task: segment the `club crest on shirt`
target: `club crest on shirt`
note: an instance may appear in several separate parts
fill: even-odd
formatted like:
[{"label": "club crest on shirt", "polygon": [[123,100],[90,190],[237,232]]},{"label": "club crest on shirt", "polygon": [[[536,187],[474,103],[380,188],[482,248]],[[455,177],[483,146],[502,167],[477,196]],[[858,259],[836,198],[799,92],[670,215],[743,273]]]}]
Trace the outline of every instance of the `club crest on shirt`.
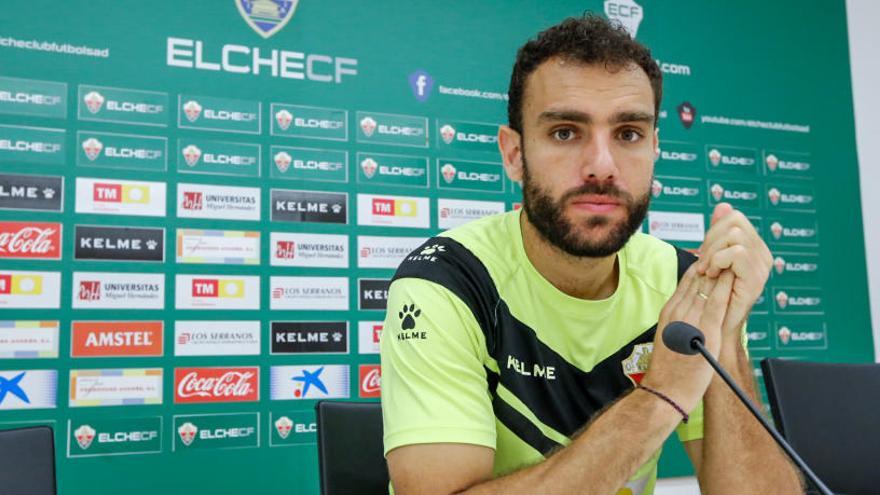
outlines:
[{"label": "club crest on shirt", "polygon": [[653,343],[645,343],[635,345],[631,354],[621,362],[622,369],[624,373],[635,385],[639,384],[648,369],[653,348]]}]

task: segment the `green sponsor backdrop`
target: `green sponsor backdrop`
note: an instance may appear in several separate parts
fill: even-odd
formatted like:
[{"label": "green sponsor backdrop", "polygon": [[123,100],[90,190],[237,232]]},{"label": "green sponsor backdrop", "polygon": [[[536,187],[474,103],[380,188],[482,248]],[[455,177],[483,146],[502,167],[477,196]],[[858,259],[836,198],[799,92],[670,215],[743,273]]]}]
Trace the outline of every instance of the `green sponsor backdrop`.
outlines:
[{"label": "green sponsor backdrop", "polygon": [[[509,209],[519,201],[520,187],[485,177],[500,171],[490,128],[506,120],[505,92],[516,48],[540,29],[585,10],[617,12],[652,49],[664,72],[664,101],[660,120],[661,152],[656,171],[662,186],[654,210],[702,214],[708,220],[714,183],[742,194],[739,204],[759,228],[780,261],[757,308],[750,337],[753,360],[772,355],[827,361],[871,361],[872,353],[843,0],[814,2],[808,6],[794,0],[719,2],[636,0],[634,9],[599,0],[446,2],[389,0],[379,3],[301,0],[289,22],[266,39],[250,26],[233,0],[178,2],[164,1],[115,3],[37,0],[0,11],[0,139],[0,170],[5,173],[65,176],[64,212],[0,210],[0,220],[60,221],[64,223],[62,261],[2,260],[7,269],[61,271],[61,310],[4,310],[4,319],[58,319],[61,325],[60,358],[4,360],[3,369],[59,369],[57,409],[0,411],[0,423],[51,422],[56,427],[60,494],[246,493],[283,494],[318,492],[312,401],[270,401],[269,366],[296,364],[349,364],[352,373],[350,396],[358,398],[358,365],[379,362],[376,354],[358,354],[356,322],[377,319],[377,311],[358,311],[357,279],[391,277],[391,269],[357,269],[357,249],[350,248],[348,269],[270,267],[270,232],[343,233],[354,247],[357,235],[428,236],[437,232],[436,198],[504,200]],[[74,224],[103,225],[108,216],[74,213],[76,176],[166,182],[167,217],[113,216],[113,225],[166,227],[165,264],[73,261]],[[269,276],[349,276],[351,311],[331,311],[333,318],[350,320],[349,355],[269,355],[271,320],[318,320],[330,317],[326,311],[269,311]],[[164,370],[163,404],[70,409],[67,402],[69,369],[159,367]],[[69,358],[71,320],[147,319],[164,321],[165,345],[162,358]],[[164,310],[71,310],[73,271],[151,272],[167,275]],[[261,366],[260,401],[234,404],[173,404],[175,366]],[[179,319],[261,320],[261,356],[174,357],[174,322]],[[175,265],[175,229],[260,230],[262,240],[260,266]],[[261,310],[174,310],[174,274],[261,275]],[[175,218],[177,182],[261,188],[261,222]],[[269,222],[271,188],[349,193],[348,224]],[[73,428],[88,422],[113,433],[148,430],[143,418],[161,418],[159,453],[67,458]],[[357,226],[357,193],[429,197],[430,229]],[[378,173],[367,179],[359,162],[365,156],[406,157],[399,180]],[[670,440],[660,465],[663,477],[691,472],[680,445]],[[183,446],[178,428],[187,421],[207,427],[217,448],[204,445]],[[127,151],[90,160],[79,138],[88,136]],[[284,415],[291,432],[282,439],[274,423]],[[447,162],[457,170],[446,182],[441,169]],[[412,172],[426,162],[428,169],[414,182]],[[191,143],[199,153],[183,154]]]}]

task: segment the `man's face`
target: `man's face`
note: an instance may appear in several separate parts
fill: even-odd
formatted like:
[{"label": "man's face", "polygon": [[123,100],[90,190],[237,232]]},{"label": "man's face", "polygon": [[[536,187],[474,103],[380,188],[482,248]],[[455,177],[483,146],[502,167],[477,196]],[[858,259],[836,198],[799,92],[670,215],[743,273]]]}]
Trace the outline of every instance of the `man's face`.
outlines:
[{"label": "man's face", "polygon": [[[528,79],[523,105],[523,130],[520,147],[521,165],[520,177],[524,190],[524,208],[529,220],[547,240],[570,255],[598,257],[611,255],[621,249],[641,224],[648,208],[657,140],[652,89],[647,75],[637,65],[610,71],[602,65],[586,65],[552,58],[540,66]],[[508,165],[508,171],[515,180],[518,167]]]}]

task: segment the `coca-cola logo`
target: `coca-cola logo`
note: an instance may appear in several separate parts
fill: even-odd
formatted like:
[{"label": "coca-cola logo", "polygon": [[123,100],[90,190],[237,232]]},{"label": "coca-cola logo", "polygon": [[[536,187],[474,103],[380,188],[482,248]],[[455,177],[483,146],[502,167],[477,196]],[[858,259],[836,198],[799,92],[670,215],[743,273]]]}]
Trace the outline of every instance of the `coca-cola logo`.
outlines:
[{"label": "coca-cola logo", "polygon": [[62,227],[60,223],[16,222],[0,222],[0,258],[58,259],[61,257],[61,233]]},{"label": "coca-cola logo", "polygon": [[243,367],[239,368],[175,368],[175,403],[245,402],[259,400],[259,369],[255,367]]},{"label": "coca-cola logo", "polygon": [[380,397],[381,391],[381,369],[379,365],[362,365],[359,370],[360,380],[360,397],[365,398],[376,398]]}]

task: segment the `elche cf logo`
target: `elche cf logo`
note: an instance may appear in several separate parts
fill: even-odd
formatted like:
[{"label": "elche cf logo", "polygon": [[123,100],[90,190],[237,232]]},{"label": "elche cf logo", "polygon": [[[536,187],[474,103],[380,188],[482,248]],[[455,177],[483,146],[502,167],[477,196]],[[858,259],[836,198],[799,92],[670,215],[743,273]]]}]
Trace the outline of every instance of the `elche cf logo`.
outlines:
[{"label": "elche cf logo", "polygon": [[722,198],[724,193],[724,189],[721,185],[716,183],[710,189],[711,194],[715,201],[720,201]]},{"label": "elche cf logo", "polygon": [[773,205],[777,205],[779,201],[781,194],[780,192],[776,187],[772,188],[768,191],[768,195],[769,199]]},{"label": "elche cf logo", "polygon": [[84,450],[88,449],[91,445],[96,435],[96,431],[89,425],[85,424],[77,428],[74,432],[74,436],[80,448]]},{"label": "elche cf logo", "polygon": [[196,146],[191,144],[185,147],[182,151],[183,156],[185,161],[188,166],[192,167],[196,165],[201,157],[202,153],[201,149]]},{"label": "elche cf logo", "polygon": [[372,136],[377,126],[377,122],[373,118],[369,117],[364,117],[360,122],[360,126],[364,134],[368,137]]},{"label": "elche cf logo", "polygon": [[444,179],[447,183],[452,183],[455,177],[457,171],[455,166],[449,163],[447,163],[441,167],[441,174]]},{"label": "elche cf logo", "polygon": [[287,416],[282,416],[273,423],[279,435],[282,439],[286,439],[289,435],[293,428],[294,424]]},{"label": "elche cf logo", "polygon": [[199,118],[202,111],[202,107],[197,101],[193,100],[189,100],[183,105],[183,109],[186,117],[190,122],[195,122]]},{"label": "elche cf logo", "polygon": [[374,176],[378,166],[377,162],[371,158],[367,158],[362,161],[360,165],[364,173],[367,178],[371,178]]},{"label": "elche cf logo", "polygon": [[292,114],[286,109],[283,109],[278,112],[276,112],[275,117],[276,121],[281,129],[285,131],[289,128],[292,122],[293,118]]},{"label": "elche cf logo", "polygon": [[722,158],[722,155],[720,151],[716,149],[711,149],[708,155],[712,165],[717,167],[720,163]]},{"label": "elche cf logo", "polygon": [[100,154],[103,148],[103,144],[98,139],[94,138],[89,138],[82,143],[82,147],[88,159],[92,161],[96,160]]},{"label": "elche cf logo", "polygon": [[766,155],[765,162],[767,167],[771,172],[775,172],[777,168],[779,161],[777,157],[773,154]]},{"label": "elche cf logo", "polygon": [[779,338],[782,344],[786,345],[789,343],[791,336],[791,330],[786,326],[782,326],[778,331]]},{"label": "elche cf logo", "polygon": [[198,429],[192,422],[186,422],[179,427],[178,428],[178,434],[182,442],[186,446],[190,446],[195,439]]},{"label": "elche cf logo", "polygon": [[96,114],[101,110],[104,103],[105,99],[100,93],[96,91],[92,91],[85,95],[84,102],[87,108],[92,114]]},{"label": "elche cf logo", "polygon": [[447,124],[442,126],[440,130],[441,137],[443,141],[447,144],[451,144],[455,137],[456,131],[451,125]]},{"label": "elche cf logo", "polygon": [[291,20],[300,0],[236,0],[235,2],[241,16],[254,31],[264,38],[268,38],[278,32]]},{"label": "elche cf logo", "polygon": [[652,183],[651,192],[652,190],[652,196],[656,198],[660,196],[662,192],[663,185],[659,180],[655,179],[654,179]]},{"label": "elche cf logo", "polygon": [[775,299],[780,309],[784,309],[787,307],[789,298],[788,294],[784,291],[780,291],[776,294]]},{"label": "elche cf logo", "polygon": [[286,152],[281,152],[277,153],[274,157],[274,162],[277,168],[281,173],[285,173],[289,168],[292,161],[292,157]]},{"label": "elche cf logo", "polygon": [[774,222],[771,226],[771,232],[774,238],[776,239],[780,239],[784,229],[781,223],[777,222]]},{"label": "elche cf logo", "polygon": [[778,256],[774,259],[773,264],[775,269],[778,275],[779,274],[783,274],[785,270],[785,259],[780,256]]}]

